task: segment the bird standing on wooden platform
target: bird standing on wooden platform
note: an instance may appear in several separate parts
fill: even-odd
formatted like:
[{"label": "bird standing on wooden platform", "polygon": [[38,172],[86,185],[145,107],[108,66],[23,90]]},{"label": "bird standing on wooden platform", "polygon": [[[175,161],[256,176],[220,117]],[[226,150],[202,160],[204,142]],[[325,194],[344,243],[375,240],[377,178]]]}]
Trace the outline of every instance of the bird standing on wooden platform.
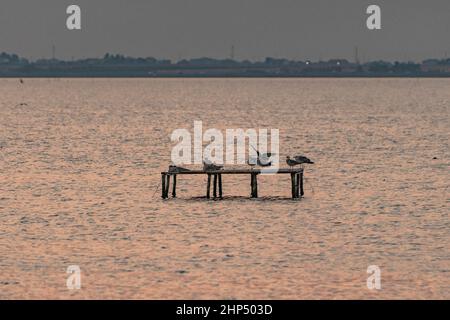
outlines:
[{"label": "bird standing on wooden platform", "polygon": [[308,158],[304,156],[295,156],[294,159],[290,158],[290,156],[287,156],[286,159],[286,163],[292,168],[297,165],[301,165],[303,167],[304,164],[313,164],[315,163]]},{"label": "bird standing on wooden platform", "polygon": [[264,167],[268,167],[272,165],[271,157],[277,155],[273,153],[260,153],[255,147],[251,146],[255,151],[257,153],[257,157],[255,162],[255,158],[250,158],[248,164],[252,166],[253,165],[256,163],[259,166]]},{"label": "bird standing on wooden platform", "polygon": [[260,158],[250,157],[247,163],[249,166],[253,167],[257,165],[263,167],[268,167],[272,165],[272,161],[267,160],[269,159],[260,160]]},{"label": "bird standing on wooden platform", "polygon": [[213,163],[209,162],[208,162],[204,160],[203,163],[203,170],[206,171],[215,171],[222,170],[223,168],[223,166],[217,165]]},{"label": "bird standing on wooden platform", "polygon": [[174,165],[170,165],[169,168],[168,172],[172,173],[185,172],[191,171],[190,170],[185,168],[176,166]]},{"label": "bird standing on wooden platform", "polygon": [[253,170],[253,166],[254,167],[257,165],[258,159],[254,157],[249,157],[249,161],[248,159],[247,163]]},{"label": "bird standing on wooden platform", "polygon": [[299,155],[301,156],[296,156],[294,157],[295,161],[296,161],[300,164],[314,164],[314,162],[310,160],[310,159],[305,156],[303,156]]},{"label": "bird standing on wooden platform", "polygon": [[286,157],[286,162],[289,167],[291,167],[291,169],[295,166],[299,164],[298,162],[293,159],[289,158],[291,157],[289,156]]}]

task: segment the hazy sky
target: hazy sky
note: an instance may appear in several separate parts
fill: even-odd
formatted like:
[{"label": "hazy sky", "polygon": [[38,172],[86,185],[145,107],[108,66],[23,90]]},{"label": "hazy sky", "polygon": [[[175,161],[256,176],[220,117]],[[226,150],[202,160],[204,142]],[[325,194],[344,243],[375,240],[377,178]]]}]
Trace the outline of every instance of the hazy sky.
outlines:
[{"label": "hazy sky", "polygon": [[[0,51],[14,52],[29,58],[51,57],[51,46],[55,44],[57,58],[99,57],[106,52],[120,53],[133,56],[153,56],[159,58],[179,59],[205,56],[221,58],[230,57],[231,45],[235,45],[235,58],[240,59],[261,59],[267,56],[297,59],[315,59],[344,58],[354,60],[354,47],[359,46],[360,59],[364,61],[377,59],[394,60],[419,60],[430,57],[444,57],[450,53],[450,0],[221,0],[0,0]],[[78,4],[82,10],[82,31],[68,31],[66,27],[66,7],[71,4]],[[378,4],[382,10],[382,31],[369,31],[366,27],[366,7],[371,4]]]}]

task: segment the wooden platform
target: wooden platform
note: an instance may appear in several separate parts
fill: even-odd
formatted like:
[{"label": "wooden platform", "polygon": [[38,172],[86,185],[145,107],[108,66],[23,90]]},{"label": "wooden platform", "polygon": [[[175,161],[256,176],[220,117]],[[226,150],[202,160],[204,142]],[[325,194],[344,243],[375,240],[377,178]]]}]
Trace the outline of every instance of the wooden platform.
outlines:
[{"label": "wooden platform", "polygon": [[207,185],[206,196],[209,200],[211,197],[211,181],[213,178],[213,199],[223,199],[223,192],[222,175],[250,175],[251,198],[258,198],[258,189],[257,176],[267,174],[273,175],[286,174],[290,174],[291,178],[291,191],[293,199],[302,197],[304,195],[303,182],[303,178],[304,168],[297,168],[289,169],[285,168],[269,173],[267,169],[229,169],[213,171],[196,170],[180,172],[161,172],[162,194],[162,198],[165,199],[169,198],[170,182],[172,178],[172,197],[176,197],[177,175],[199,175],[203,174],[207,175]]}]

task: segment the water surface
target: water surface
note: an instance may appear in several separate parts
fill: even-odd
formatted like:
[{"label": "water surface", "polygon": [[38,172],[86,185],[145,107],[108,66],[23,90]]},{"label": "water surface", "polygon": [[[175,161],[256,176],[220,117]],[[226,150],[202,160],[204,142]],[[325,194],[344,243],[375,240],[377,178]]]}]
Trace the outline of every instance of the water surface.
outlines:
[{"label": "water surface", "polygon": [[[0,298],[49,298],[218,299],[450,298],[449,144],[450,120],[450,80],[442,79],[141,79],[76,79],[68,80],[46,79],[26,80],[22,86],[17,79],[1,79],[0,89]],[[306,169],[306,197],[300,201],[290,201],[290,182],[287,176],[259,177],[260,200],[249,200],[250,189],[248,177],[224,177],[225,201],[207,201],[198,197],[204,195],[205,177],[179,177],[179,199],[162,201],[159,192],[160,173],[170,163],[170,133],[179,127],[192,130],[193,120],[202,120],[205,128],[280,128],[281,155],[306,154],[317,163]],[[70,292],[66,287],[66,268],[74,263],[82,269],[82,290]],[[375,292],[366,288],[368,265],[378,265],[382,271],[382,290]]]}]

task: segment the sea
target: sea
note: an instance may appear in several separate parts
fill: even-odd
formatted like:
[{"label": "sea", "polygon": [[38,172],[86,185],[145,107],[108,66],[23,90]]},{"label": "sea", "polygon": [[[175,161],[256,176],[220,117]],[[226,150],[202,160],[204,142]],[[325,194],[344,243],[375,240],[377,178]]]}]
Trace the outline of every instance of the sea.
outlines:
[{"label": "sea", "polygon": [[[23,79],[0,79],[0,299],[450,299],[450,79],[358,79],[305,78],[299,79]],[[307,156],[316,163],[305,167],[305,196],[298,200],[291,199],[289,175],[263,175],[258,177],[259,199],[250,199],[250,177],[245,175],[224,175],[222,201],[206,200],[206,176],[178,176],[177,198],[161,199],[161,174],[171,164],[172,132],[178,129],[193,130],[194,121],[202,121],[204,129],[279,129],[279,159],[299,154]],[[79,277],[79,289],[70,285],[75,276]]]}]

